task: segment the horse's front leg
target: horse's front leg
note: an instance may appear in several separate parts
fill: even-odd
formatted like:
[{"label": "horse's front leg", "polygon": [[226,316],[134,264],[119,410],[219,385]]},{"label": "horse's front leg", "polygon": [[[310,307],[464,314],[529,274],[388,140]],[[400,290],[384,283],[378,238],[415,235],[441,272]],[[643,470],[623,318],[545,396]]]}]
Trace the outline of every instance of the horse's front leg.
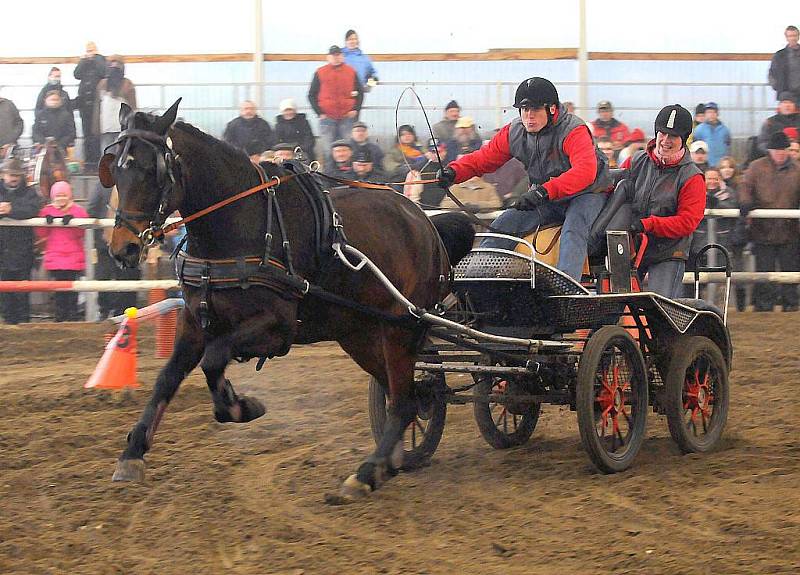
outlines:
[{"label": "horse's front leg", "polygon": [[403,436],[410,423],[414,421],[417,411],[414,384],[414,367],[416,359],[416,345],[419,335],[406,329],[383,326],[381,330],[382,349],[389,392],[389,407],[383,436],[375,451],[361,464],[356,473],[347,478],[342,487],[341,495],[346,501],[361,498],[380,487],[384,482],[397,474],[403,462]]},{"label": "horse's front leg", "polygon": [[182,315],[181,327],[177,336],[173,352],[167,363],[158,375],[151,398],[138,421],[128,435],[126,448],[119,459],[112,480],[117,481],[143,481],[145,472],[144,455],[151,447],[155,433],[166,408],[184,379],[198,364],[203,354],[204,345],[202,332],[186,309]]},{"label": "horse's front leg", "polygon": [[229,380],[225,378],[225,370],[232,358],[240,355],[262,357],[269,357],[285,354],[291,339],[291,329],[287,327],[293,325],[293,319],[283,318],[279,319],[272,314],[265,314],[250,318],[242,323],[233,331],[215,339],[207,344],[201,365],[214,403],[214,415],[217,421],[224,423],[229,422],[243,423],[251,421],[265,414],[266,409],[262,403],[253,397],[237,394]]}]

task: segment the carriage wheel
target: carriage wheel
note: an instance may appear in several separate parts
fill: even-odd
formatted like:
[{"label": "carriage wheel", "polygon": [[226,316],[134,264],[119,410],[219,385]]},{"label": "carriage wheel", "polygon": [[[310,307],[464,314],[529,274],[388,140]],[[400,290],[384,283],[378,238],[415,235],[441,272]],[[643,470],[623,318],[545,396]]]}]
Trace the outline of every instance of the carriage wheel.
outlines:
[{"label": "carriage wheel", "polygon": [[[447,406],[443,392],[446,388],[444,373],[431,373],[415,372],[417,399],[417,416],[403,434],[404,452],[402,470],[412,470],[425,465],[436,450],[443,434],[445,423]],[[388,408],[384,389],[375,377],[370,377],[369,388],[369,412],[372,434],[376,444],[380,443],[387,418]]]},{"label": "carriage wheel", "polygon": [[705,452],[713,448],[720,437],[727,420],[729,397],[729,386],[727,365],[718,346],[706,337],[688,336],[677,339],[665,382],[665,408],[670,434],[684,453]]},{"label": "carriage wheel", "polygon": [[619,326],[604,326],[589,339],[580,360],[577,377],[576,403],[579,428],[583,445],[593,463],[603,472],[610,473],[622,471],[628,468],[637,454],[645,437],[648,406],[648,383],[644,361],[640,350],[629,333]]},{"label": "carriage wheel", "polygon": [[[504,449],[525,444],[533,433],[537,423],[541,407],[540,403],[513,404],[513,396],[518,387],[515,382],[501,376],[475,374],[474,401],[474,416],[481,435],[488,444],[497,449]],[[507,395],[508,399],[501,403],[485,400],[481,402],[480,398],[485,398],[490,394],[500,394]]]}]

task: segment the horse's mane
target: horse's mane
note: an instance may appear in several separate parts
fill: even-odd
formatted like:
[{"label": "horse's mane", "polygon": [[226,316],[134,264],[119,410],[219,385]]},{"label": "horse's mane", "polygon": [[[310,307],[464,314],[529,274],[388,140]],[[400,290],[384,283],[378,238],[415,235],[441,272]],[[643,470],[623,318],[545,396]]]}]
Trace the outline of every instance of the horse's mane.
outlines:
[{"label": "horse's mane", "polygon": [[228,189],[235,188],[238,184],[242,189],[251,184],[256,174],[251,168],[250,158],[241,150],[204,132],[192,125],[185,122],[180,121],[173,124],[172,129],[182,133],[190,141],[193,148],[191,156],[202,153],[205,157],[193,163],[193,168],[198,182],[214,182],[223,176],[230,185]]}]

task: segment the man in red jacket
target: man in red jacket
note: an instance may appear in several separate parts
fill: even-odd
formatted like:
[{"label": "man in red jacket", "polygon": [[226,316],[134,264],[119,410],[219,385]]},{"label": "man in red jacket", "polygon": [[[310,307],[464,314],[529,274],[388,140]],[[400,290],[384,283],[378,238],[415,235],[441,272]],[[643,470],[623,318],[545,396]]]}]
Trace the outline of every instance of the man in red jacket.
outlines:
[{"label": "man in red jacket", "polygon": [[321,67],[315,73],[308,94],[310,104],[319,117],[321,145],[327,162],[331,162],[330,149],[334,141],[350,137],[352,126],[361,108],[363,97],[362,87],[355,70],[344,62],[344,57],[340,48],[335,45],[330,47],[326,65]]},{"label": "man in red jacket", "polygon": [[656,117],[654,128],[655,138],[648,143],[645,150],[640,150],[622,164],[622,168],[629,170],[628,181],[632,184],[633,222],[630,230],[635,233],[647,233],[649,241],[639,272],[642,278],[647,273],[647,290],[672,298],[680,297],[685,266],[693,233],[703,219],[706,202],[705,182],[701,171],[692,160],[686,146],[686,140],[692,132],[692,114],[676,103],[663,108]]},{"label": "man in red jacket", "polygon": [[[590,131],[583,121],[571,114],[561,105],[555,85],[543,78],[533,77],[522,82],[517,89],[514,104],[520,115],[502,129],[482,148],[451,163],[438,174],[440,185],[445,187],[468,180],[472,177],[494,172],[514,157],[525,166],[531,186],[509,210],[504,211],[492,224],[493,228],[521,237],[543,225],[563,222],[557,268],[579,281],[587,253],[588,234],[606,199],[605,191],[610,187],[607,159],[595,146]],[[497,238],[486,238],[481,246],[509,249],[514,249],[514,242]]]}]

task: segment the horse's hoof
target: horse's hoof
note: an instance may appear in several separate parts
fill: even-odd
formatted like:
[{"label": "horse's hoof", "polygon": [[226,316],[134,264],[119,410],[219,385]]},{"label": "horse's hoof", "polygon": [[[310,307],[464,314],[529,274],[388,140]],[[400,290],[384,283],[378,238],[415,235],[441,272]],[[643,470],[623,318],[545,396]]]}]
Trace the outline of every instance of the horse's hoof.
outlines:
[{"label": "horse's hoof", "polygon": [[265,406],[259,401],[253,398],[246,396],[240,396],[239,401],[241,412],[241,423],[252,421],[262,416],[267,412]]},{"label": "horse's hoof", "polygon": [[234,406],[225,408],[215,408],[214,413],[215,419],[220,423],[246,423],[254,420],[262,416],[266,413],[266,408],[261,402],[251,397],[245,396],[240,396]]},{"label": "horse's hoof", "polygon": [[143,459],[122,459],[117,461],[116,469],[112,477],[112,481],[125,481],[143,483],[145,476],[145,464]]},{"label": "horse's hoof", "polygon": [[372,490],[370,486],[358,480],[356,474],[351,474],[342,485],[338,494],[326,494],[325,498],[325,502],[331,505],[344,505],[365,499],[371,494]]}]

